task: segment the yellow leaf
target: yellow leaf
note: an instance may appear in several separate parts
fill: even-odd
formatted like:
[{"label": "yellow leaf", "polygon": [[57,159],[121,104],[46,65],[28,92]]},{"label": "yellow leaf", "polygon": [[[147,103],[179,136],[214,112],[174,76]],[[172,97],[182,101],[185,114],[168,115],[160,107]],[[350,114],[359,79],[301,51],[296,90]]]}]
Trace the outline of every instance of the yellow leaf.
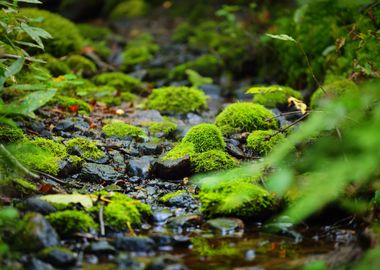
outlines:
[{"label": "yellow leaf", "polygon": [[289,97],[288,100],[288,105],[289,107],[294,106],[300,111],[301,111],[302,114],[305,114],[307,111],[307,105],[302,101],[297,99],[293,97]]}]

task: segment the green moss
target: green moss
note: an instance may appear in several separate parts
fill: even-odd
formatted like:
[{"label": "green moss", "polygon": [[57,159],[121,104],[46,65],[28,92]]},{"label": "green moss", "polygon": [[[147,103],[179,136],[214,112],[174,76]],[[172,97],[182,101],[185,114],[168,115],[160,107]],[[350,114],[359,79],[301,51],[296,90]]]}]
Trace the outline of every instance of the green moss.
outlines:
[{"label": "green moss", "polygon": [[211,54],[207,54],[201,56],[195,60],[184,63],[177,66],[169,73],[169,78],[174,79],[182,79],[186,77],[186,70],[190,69],[195,71],[199,73],[200,75],[213,77],[218,75],[220,73],[222,66],[221,60],[215,56]]},{"label": "green moss", "polygon": [[235,103],[230,105],[221,112],[216,118],[215,122],[217,126],[221,128],[222,132],[225,134],[244,132],[251,132],[257,130],[276,129],[278,126],[277,120],[275,118],[273,113],[262,105],[245,102]]},{"label": "green moss", "polygon": [[193,32],[194,28],[192,25],[187,22],[183,22],[179,24],[178,24],[171,38],[173,42],[180,43],[186,43]]},{"label": "green moss", "polygon": [[41,148],[43,150],[50,153],[56,157],[60,159],[63,159],[67,157],[67,151],[65,145],[54,141],[52,140],[39,137],[29,142],[32,144],[36,146]]},{"label": "green moss", "polygon": [[173,192],[166,194],[160,198],[160,201],[164,203],[170,202],[168,201],[178,196],[180,196],[188,192],[185,190],[179,190],[175,192]]},{"label": "green moss", "polygon": [[154,134],[157,133],[162,133],[166,135],[169,135],[176,131],[177,127],[177,124],[173,122],[169,121],[164,121],[162,122],[152,122],[148,124],[148,126],[150,133]]},{"label": "green moss", "polygon": [[76,110],[81,114],[88,114],[92,111],[92,107],[87,103],[77,98],[59,95],[54,97],[50,103],[59,105],[67,110],[73,110],[71,109],[75,107],[74,113]]},{"label": "green moss", "polygon": [[87,73],[95,73],[97,69],[97,68],[94,62],[93,62],[87,58],[81,55],[70,55],[65,61],[70,68],[73,72],[78,74]]},{"label": "green moss", "polygon": [[77,28],[79,29],[80,33],[84,38],[89,39],[95,41],[101,41],[108,38],[108,37],[112,35],[112,31],[108,28],[103,26],[96,25],[84,23],[79,23],[81,24],[76,24]]},{"label": "green moss", "polygon": [[129,137],[141,137],[146,136],[145,131],[141,128],[129,124],[118,122],[113,122],[115,123],[106,124],[102,129],[103,133],[108,137],[115,137],[121,139],[125,139]]},{"label": "green moss", "polygon": [[104,212],[104,216],[105,224],[117,230],[123,230],[127,229],[131,225],[140,225],[143,218],[151,215],[152,213],[149,205],[140,202],[140,201],[132,199],[125,195],[120,193],[115,192],[107,194],[106,197],[110,199],[111,202],[105,207]]},{"label": "green moss", "polygon": [[142,82],[139,80],[133,77],[128,75],[121,72],[111,72],[107,73],[103,73],[94,77],[93,79],[96,85],[104,85],[115,88],[116,89],[122,92],[135,92],[142,86]]},{"label": "green moss", "polygon": [[38,257],[43,258],[44,258],[50,254],[55,251],[60,251],[58,252],[62,253],[66,254],[70,256],[74,256],[74,254],[68,249],[63,247],[57,246],[51,246],[53,247],[49,247],[45,248],[38,252]]},{"label": "green moss", "polygon": [[73,23],[61,16],[47,11],[33,8],[23,8],[19,10],[19,15],[27,17],[32,20],[31,26],[39,27],[50,33],[53,37],[53,39],[44,40],[45,50],[46,52],[58,57],[66,55],[72,52],[78,52],[83,44],[83,39],[78,29]]},{"label": "green moss", "polygon": [[105,153],[99,149],[95,143],[85,138],[79,137],[66,141],[67,152],[72,153],[80,154],[81,157],[87,159],[91,159],[96,160],[101,158],[105,156]]},{"label": "green moss", "polygon": [[146,108],[150,109],[154,109],[166,113],[185,113],[197,111],[203,109],[207,107],[207,96],[200,90],[195,88],[183,87],[164,87],[162,88],[154,89],[150,96],[147,99],[145,104]]},{"label": "green moss", "polygon": [[190,129],[185,136],[182,141],[184,143],[193,143],[195,151],[199,153],[211,150],[220,150],[224,151],[226,145],[223,138],[222,134],[220,130],[217,126],[213,124],[204,123],[195,126]]},{"label": "green moss", "polygon": [[311,108],[314,109],[318,107],[325,100],[329,100],[334,99],[346,93],[348,93],[354,91],[359,91],[359,89],[357,85],[353,82],[349,80],[345,79],[341,80],[340,80],[327,84],[323,85],[323,91],[320,87],[314,92],[311,98],[310,105]]},{"label": "green moss", "polygon": [[75,210],[67,210],[63,211],[52,213],[47,216],[47,219],[60,235],[68,236],[77,233],[84,232],[88,232],[92,229],[96,229],[98,226],[92,218],[87,214],[81,211]]},{"label": "green moss", "polygon": [[234,167],[238,164],[237,160],[232,157],[227,153],[220,150],[210,150],[205,152],[195,154],[191,158],[191,162],[194,172],[198,173],[219,170],[224,170],[229,169]]},{"label": "green moss", "polygon": [[283,106],[288,104],[288,98],[293,97],[302,101],[302,97],[300,93],[292,88],[278,85],[273,85],[268,87],[254,87],[248,90],[247,93],[254,94],[253,101],[254,102],[268,107],[272,107]]},{"label": "green moss", "polygon": [[272,130],[259,130],[253,132],[248,136],[247,141],[247,147],[252,150],[256,153],[262,155],[267,155],[272,150],[274,146],[285,141],[285,137],[282,133],[278,133]]},{"label": "green moss", "polygon": [[56,77],[62,75],[71,73],[71,69],[70,68],[64,61],[60,60],[49,54],[44,54],[37,56],[37,58],[46,61],[45,67],[47,68],[52,75]]},{"label": "green moss", "polygon": [[182,142],[177,145],[171,150],[164,155],[163,160],[175,160],[181,158],[182,158],[187,155],[191,156],[190,157],[194,154],[195,154],[195,149],[193,143],[184,143]]},{"label": "green moss", "polygon": [[[37,185],[26,180],[22,178],[16,178],[13,176],[8,177],[4,177],[4,175],[3,174],[0,183],[0,194],[5,196],[18,198],[20,197],[29,196],[33,195],[37,193],[39,189],[38,189]],[[1,162],[5,162],[1,160],[0,160]]]},{"label": "green moss", "polygon": [[209,239],[198,237],[190,239],[193,246],[192,251],[199,255],[199,256],[213,258],[217,257],[224,258],[227,256],[230,258],[231,257],[237,257],[241,255],[241,250],[239,249],[235,246],[231,246],[229,241],[221,241],[216,244],[214,240],[215,239]]},{"label": "green moss", "polygon": [[146,4],[144,0],[127,0],[118,4],[112,11],[109,18],[112,20],[121,20],[126,18],[139,17],[145,15],[148,10],[148,6]]},{"label": "green moss", "polygon": [[6,144],[11,143],[19,142],[24,140],[27,138],[26,137],[22,130],[18,127],[14,127],[7,125],[0,125],[0,143]]},{"label": "green moss", "polygon": [[16,75],[16,79],[19,84],[38,84],[42,82],[40,81],[48,81],[52,79],[52,74],[51,76],[50,72],[44,64],[38,63],[33,63],[28,65],[24,68],[17,74]]}]

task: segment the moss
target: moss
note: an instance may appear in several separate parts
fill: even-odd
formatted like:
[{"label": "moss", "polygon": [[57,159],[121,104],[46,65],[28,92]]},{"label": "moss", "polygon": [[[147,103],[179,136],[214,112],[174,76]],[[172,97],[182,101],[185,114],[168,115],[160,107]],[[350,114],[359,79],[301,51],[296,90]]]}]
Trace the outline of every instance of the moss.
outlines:
[{"label": "moss", "polygon": [[42,28],[48,32],[53,36],[53,39],[44,40],[45,50],[46,52],[58,57],[66,55],[72,52],[78,52],[83,44],[83,38],[77,28],[73,23],[61,16],[47,11],[33,8],[23,8],[19,10],[20,16],[24,16],[32,19],[31,25]]},{"label": "moss", "polygon": [[177,127],[177,124],[173,122],[169,121],[165,121],[161,122],[152,122],[148,124],[149,132],[153,134],[160,133],[162,133],[166,135],[169,135],[176,131]]},{"label": "moss", "polygon": [[81,211],[75,210],[67,210],[63,211],[52,213],[47,216],[47,219],[60,235],[68,236],[77,233],[84,232],[88,232],[92,229],[96,229],[98,226],[92,218],[87,214]]},{"label": "moss", "polygon": [[[38,189],[37,185],[26,180],[22,178],[15,178],[14,176],[8,177],[10,178],[2,176],[2,180],[0,183],[0,194],[5,196],[12,197],[17,197],[17,198],[26,196],[30,196],[37,193],[39,189]],[[1,162],[5,162],[1,160],[0,160]]]},{"label": "moss", "polygon": [[217,257],[224,258],[227,256],[230,258],[233,257],[237,257],[241,255],[241,250],[235,246],[231,246],[230,242],[228,241],[219,241],[215,243],[214,239],[208,239],[200,237],[190,239],[193,246],[192,251],[199,255],[199,256],[213,258]]},{"label": "moss", "polygon": [[191,143],[184,143],[182,142],[177,145],[171,150],[164,155],[163,160],[175,160],[181,158],[182,158],[187,155],[191,157],[191,156],[195,154],[195,149],[193,144]]},{"label": "moss", "polygon": [[96,65],[92,61],[85,57],[81,55],[70,55],[65,61],[70,68],[73,72],[78,74],[89,73],[95,73],[97,69]]},{"label": "moss", "polygon": [[107,73],[103,73],[94,77],[93,79],[96,85],[104,85],[115,88],[116,89],[122,92],[135,92],[142,86],[142,82],[139,80],[133,77],[128,75],[121,72],[111,72]]},{"label": "moss", "polygon": [[221,128],[222,132],[225,134],[244,132],[251,132],[255,130],[259,130],[276,129],[278,126],[277,120],[275,118],[273,113],[262,105],[245,102],[235,103],[230,105],[221,112],[216,118],[215,122],[217,126]]},{"label": "moss", "polygon": [[24,68],[17,74],[16,75],[16,79],[19,84],[38,84],[42,82],[40,81],[48,81],[52,79],[52,74],[51,76],[50,72],[45,65],[38,63],[33,63],[28,65]]},{"label": "moss", "polygon": [[129,137],[141,137],[146,135],[144,130],[143,129],[129,124],[118,122],[113,122],[115,123],[106,124],[102,129],[103,133],[108,137],[115,137],[121,139],[125,139]]},{"label": "moss", "polygon": [[64,253],[71,257],[75,256],[74,255],[73,252],[72,252],[68,249],[63,247],[57,246],[51,246],[53,247],[49,247],[45,248],[38,252],[38,257],[44,259],[44,258],[48,260],[46,257],[50,255],[51,253],[55,251],[59,251],[60,254]]},{"label": "moss", "polygon": [[22,130],[18,127],[14,127],[7,125],[0,125],[0,143],[6,144],[10,143],[14,143],[22,141],[26,139],[26,137]]},{"label": "moss", "polygon": [[302,95],[297,91],[289,87],[282,86],[278,85],[273,85],[268,87],[255,87],[248,90],[247,93],[254,94],[253,102],[269,107],[274,107],[283,106],[288,104],[288,98],[293,97],[297,99],[302,100]]},{"label": "moss", "polygon": [[109,17],[112,20],[121,20],[127,18],[135,17],[139,17],[145,15],[148,10],[148,7],[144,0],[127,0],[118,4],[112,11]]},{"label": "moss", "polygon": [[43,150],[50,153],[56,157],[60,159],[63,159],[67,157],[67,151],[65,145],[62,144],[49,139],[39,137],[29,142],[32,144],[36,146],[41,148]]},{"label": "moss", "polygon": [[195,151],[199,153],[211,150],[220,150],[224,151],[226,145],[223,138],[222,134],[220,130],[217,126],[213,124],[204,123],[195,126],[190,129],[185,136],[182,141],[184,143],[193,143]]},{"label": "moss", "polygon": [[154,109],[166,113],[185,113],[197,111],[203,109],[207,107],[207,96],[200,90],[195,88],[183,87],[164,87],[162,88],[154,89],[151,95],[147,99],[145,104],[146,108],[150,109]]},{"label": "moss", "polygon": [[160,198],[160,201],[164,203],[166,203],[170,201],[172,199],[182,195],[188,192],[185,190],[179,190],[175,192],[173,192],[166,194]]},{"label": "moss", "polygon": [[238,164],[237,160],[232,157],[227,153],[220,150],[210,150],[205,152],[195,154],[191,158],[191,162],[194,172],[199,173],[218,170],[224,170],[229,169],[234,167]]},{"label": "moss", "polygon": [[106,39],[112,35],[112,31],[108,28],[103,26],[96,25],[84,23],[81,23],[76,25],[80,32],[80,33],[84,38],[89,39],[93,41],[101,41],[105,39]]},{"label": "moss", "polygon": [[72,153],[78,154],[83,158],[96,160],[101,158],[105,156],[105,153],[99,149],[95,143],[85,138],[79,137],[66,141],[67,152]]},{"label": "moss", "polygon": [[120,193],[114,192],[116,193],[109,193],[104,196],[111,201],[104,209],[104,216],[105,224],[117,230],[123,230],[127,229],[131,225],[140,225],[144,217],[150,216],[152,213],[150,207],[146,204],[140,202],[140,201],[132,199],[125,195]]},{"label": "moss", "polygon": [[187,22],[183,22],[179,24],[178,24],[171,38],[173,42],[180,43],[186,43],[193,32],[193,26]]},{"label": "moss", "polygon": [[46,61],[46,62],[45,66],[54,77],[58,77],[58,76],[67,74],[71,73],[71,69],[70,68],[65,62],[60,60],[49,54],[43,54],[38,56],[37,57],[37,58],[42,60]]},{"label": "moss", "polygon": [[281,132],[276,134],[276,132],[272,130],[259,130],[253,132],[248,136],[247,141],[247,147],[252,150],[256,153],[261,155],[265,155],[269,153],[273,148],[275,146],[280,143],[281,143],[286,140],[284,136]]},{"label": "moss", "polygon": [[56,104],[68,110],[73,112],[77,112],[81,114],[88,114],[92,111],[92,107],[87,103],[77,98],[59,95],[53,98],[51,102],[48,103]]},{"label": "moss", "polygon": [[169,78],[174,79],[184,79],[186,76],[186,70],[190,69],[195,71],[199,73],[200,75],[205,76],[215,77],[220,73],[222,66],[221,60],[215,56],[211,54],[207,54],[201,56],[195,60],[184,63],[177,66],[169,73]]},{"label": "moss", "polygon": [[324,100],[329,100],[334,99],[346,93],[354,91],[359,91],[359,89],[357,85],[353,82],[349,80],[346,79],[340,80],[327,84],[323,85],[323,90],[319,87],[313,94],[310,101],[310,107],[313,109],[317,108],[323,101]]}]

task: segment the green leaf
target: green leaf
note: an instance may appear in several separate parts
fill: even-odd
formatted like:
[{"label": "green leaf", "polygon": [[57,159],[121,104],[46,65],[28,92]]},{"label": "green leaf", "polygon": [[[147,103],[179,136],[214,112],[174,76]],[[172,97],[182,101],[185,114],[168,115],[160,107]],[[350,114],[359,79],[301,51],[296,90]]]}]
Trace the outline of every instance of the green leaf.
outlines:
[{"label": "green leaf", "polygon": [[18,73],[22,68],[24,64],[24,58],[22,57],[20,57],[7,68],[6,69],[3,76],[0,77],[0,88],[1,90],[6,80],[11,77]]},{"label": "green leaf", "polygon": [[81,204],[84,208],[89,208],[93,206],[93,201],[90,195],[74,194],[55,194],[53,195],[47,195],[39,197],[40,199],[48,202],[54,204],[66,205],[73,204]]},{"label": "green leaf", "polygon": [[284,34],[276,35],[271,34],[267,34],[265,35],[271,38],[279,40],[288,41],[296,43],[297,41],[292,37],[288,35]]},{"label": "green leaf", "polygon": [[45,39],[49,39],[53,38],[48,32],[40,28],[36,27],[32,27],[22,22],[20,26],[22,30],[23,30],[34,40],[41,49],[44,49],[44,46],[42,41],[41,38]]},{"label": "green leaf", "polygon": [[22,2],[36,4],[41,4],[42,2],[38,0],[18,0],[18,2]]}]

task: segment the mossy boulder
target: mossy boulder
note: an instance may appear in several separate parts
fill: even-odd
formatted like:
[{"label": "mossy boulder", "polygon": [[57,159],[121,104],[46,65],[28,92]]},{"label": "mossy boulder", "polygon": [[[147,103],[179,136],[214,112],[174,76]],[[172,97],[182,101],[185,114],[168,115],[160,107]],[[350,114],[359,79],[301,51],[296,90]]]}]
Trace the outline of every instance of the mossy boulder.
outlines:
[{"label": "mossy boulder", "polygon": [[139,80],[129,75],[125,74],[121,72],[106,72],[108,73],[103,73],[94,77],[93,80],[94,81],[96,85],[102,85],[112,87],[122,92],[137,92],[142,86],[142,82]]},{"label": "mossy boulder", "polygon": [[32,20],[31,26],[39,27],[45,30],[50,33],[53,37],[53,39],[44,40],[45,51],[57,57],[63,56],[73,52],[78,52],[82,46],[83,42],[83,38],[80,33],[76,26],[72,22],[57,14],[52,13],[48,11],[34,8],[23,8],[19,10],[19,15],[26,17]]},{"label": "mossy boulder", "polygon": [[81,55],[69,55],[65,61],[72,71],[77,74],[92,74],[96,72],[97,68],[94,62],[93,62],[89,59]]},{"label": "mossy boulder", "polygon": [[168,136],[174,133],[177,129],[177,124],[171,121],[163,121],[161,122],[152,122],[147,124],[148,126],[149,132],[152,134],[162,134],[166,136]]},{"label": "mossy boulder", "polygon": [[278,123],[272,112],[263,106],[259,104],[255,104],[247,102],[238,102],[240,103],[235,103],[228,106],[217,116],[215,122],[217,126],[221,129],[224,134],[238,133],[243,132],[251,132],[257,130],[261,130],[274,129],[278,128]]},{"label": "mossy boulder", "polygon": [[51,104],[55,104],[67,110],[75,113],[77,112],[80,114],[88,114],[92,111],[92,107],[86,102],[78,98],[61,95],[57,95],[48,103]]},{"label": "mossy boulder", "polygon": [[48,220],[60,235],[67,236],[73,235],[73,234],[82,232],[88,232],[92,229],[96,229],[98,226],[92,218],[92,217],[82,211],[76,210],[66,210],[49,214],[47,217]]},{"label": "mossy boulder", "polygon": [[282,133],[278,133],[272,130],[259,130],[253,132],[248,136],[247,141],[247,148],[251,149],[252,150],[256,153],[260,155],[267,155],[276,145],[285,141],[285,137]]},{"label": "mossy boulder", "polygon": [[188,156],[190,157],[195,154],[195,148],[193,143],[186,143],[180,142],[182,143],[177,144],[174,148],[169,151],[163,156],[163,160],[175,160],[180,159],[186,156]]},{"label": "mossy boulder", "polygon": [[225,152],[220,150],[210,150],[205,152],[194,154],[191,158],[191,162],[193,169],[195,173],[199,173],[218,170],[224,170],[229,169],[235,167],[238,163],[238,161]]},{"label": "mossy boulder", "polygon": [[36,146],[41,148],[41,149],[50,153],[56,157],[62,159],[66,158],[68,156],[66,148],[64,144],[57,142],[53,140],[40,137],[38,137],[33,139],[30,143]]},{"label": "mossy boulder", "polygon": [[128,18],[138,17],[142,16],[146,14],[148,10],[148,6],[144,0],[127,0],[118,4],[112,11],[109,17],[111,20],[116,21]]},{"label": "mossy boulder", "polygon": [[334,81],[334,82],[323,85],[322,88],[318,88],[313,94],[310,101],[310,106],[313,110],[314,109],[318,108],[322,102],[327,100],[331,100],[350,92],[359,91],[358,87],[353,81],[345,79],[341,79],[343,80]]},{"label": "mossy boulder", "polygon": [[155,89],[147,99],[144,106],[148,109],[154,109],[164,113],[185,113],[198,111],[207,107],[207,96],[200,90],[195,88],[183,87],[176,87],[166,87]]},{"label": "mossy boulder", "polygon": [[253,102],[259,104],[263,105],[267,107],[286,107],[288,103],[288,98],[293,97],[297,99],[302,100],[302,95],[297,91],[289,87],[278,85],[273,85],[266,87],[253,87],[249,89],[246,93],[254,95]]},{"label": "mossy boulder", "polygon": [[0,125],[0,143],[6,144],[10,143],[14,143],[22,141],[26,139],[26,137],[22,130],[19,127],[15,126],[4,125]]},{"label": "mossy boulder", "polygon": [[190,129],[185,136],[182,141],[182,143],[192,143],[194,147],[195,152],[199,153],[211,150],[219,150],[224,151],[226,145],[223,138],[222,133],[217,126],[213,124],[204,123],[195,126]]},{"label": "mossy boulder", "polygon": [[146,136],[146,135],[145,131],[141,128],[128,124],[120,122],[114,122],[112,123],[106,124],[102,129],[103,133],[108,137],[113,137],[121,139],[125,139],[129,137],[134,137],[134,138]]},{"label": "mossy boulder", "polygon": [[68,140],[66,143],[67,151],[71,154],[79,156],[85,159],[97,160],[102,158],[105,157],[105,153],[98,148],[95,142],[93,142],[86,138],[79,137]]},{"label": "mossy boulder", "polygon": [[80,24],[76,24],[77,28],[79,29],[80,33],[84,38],[89,39],[93,41],[102,41],[106,39],[112,35],[112,32],[108,27],[97,25],[85,23],[78,23]]}]

